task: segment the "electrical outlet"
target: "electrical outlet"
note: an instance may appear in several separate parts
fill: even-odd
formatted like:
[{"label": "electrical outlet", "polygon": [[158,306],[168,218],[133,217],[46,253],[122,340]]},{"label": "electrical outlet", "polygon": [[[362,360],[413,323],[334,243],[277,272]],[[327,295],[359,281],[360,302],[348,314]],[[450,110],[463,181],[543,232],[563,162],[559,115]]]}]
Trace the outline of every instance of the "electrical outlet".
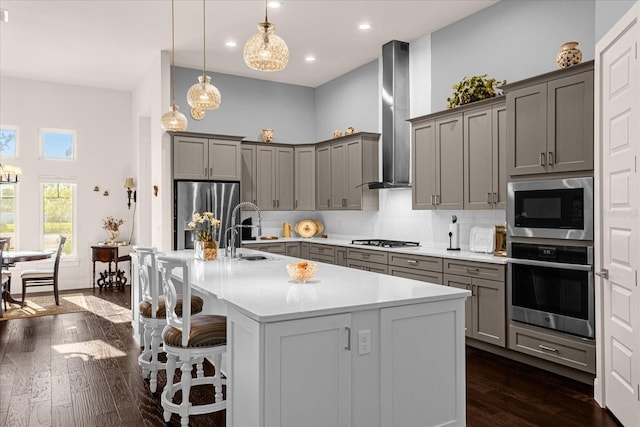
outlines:
[{"label": "electrical outlet", "polygon": [[364,330],[358,331],[358,355],[371,354],[371,329]]}]

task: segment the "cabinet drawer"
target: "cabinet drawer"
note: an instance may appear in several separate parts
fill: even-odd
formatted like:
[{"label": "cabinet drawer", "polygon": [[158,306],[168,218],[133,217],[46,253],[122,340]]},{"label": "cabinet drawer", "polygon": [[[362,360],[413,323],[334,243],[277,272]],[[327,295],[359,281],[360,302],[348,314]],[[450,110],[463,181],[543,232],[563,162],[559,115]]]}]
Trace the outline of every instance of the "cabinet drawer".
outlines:
[{"label": "cabinet drawer", "polygon": [[443,283],[443,274],[439,272],[435,272],[424,270],[420,270],[412,268],[402,267],[389,265],[389,274],[393,276],[402,277],[415,280],[418,280],[435,284],[442,285]]},{"label": "cabinet drawer", "polygon": [[383,274],[388,274],[388,266],[385,264],[381,264],[373,262],[355,260],[347,259],[347,267],[359,269],[378,273]]},{"label": "cabinet drawer", "polygon": [[509,348],[517,351],[590,373],[595,373],[595,345],[589,342],[570,339],[526,327],[521,327],[512,323],[509,327]]},{"label": "cabinet drawer", "polygon": [[437,272],[442,272],[443,264],[442,258],[425,256],[390,253],[389,256],[389,265],[392,266],[405,267],[415,269]]},{"label": "cabinet drawer", "polygon": [[464,261],[448,259],[444,259],[444,266],[443,271],[446,273],[479,278],[503,282],[505,281],[505,266],[501,264],[484,263],[480,262]]},{"label": "cabinet drawer", "polygon": [[243,247],[275,254],[286,255],[286,247],[284,242],[279,243],[261,244],[243,244]]},{"label": "cabinet drawer", "polygon": [[313,261],[322,262],[333,264],[335,264],[335,258],[333,255],[319,254],[310,253],[309,259]]},{"label": "cabinet drawer", "polygon": [[387,265],[388,263],[388,253],[381,251],[371,251],[367,250],[355,249],[347,248],[347,260],[356,260],[370,262]]},{"label": "cabinet drawer", "polygon": [[310,249],[310,255],[321,255],[330,256],[334,258],[335,256],[335,247],[329,245],[315,244],[311,244]]}]

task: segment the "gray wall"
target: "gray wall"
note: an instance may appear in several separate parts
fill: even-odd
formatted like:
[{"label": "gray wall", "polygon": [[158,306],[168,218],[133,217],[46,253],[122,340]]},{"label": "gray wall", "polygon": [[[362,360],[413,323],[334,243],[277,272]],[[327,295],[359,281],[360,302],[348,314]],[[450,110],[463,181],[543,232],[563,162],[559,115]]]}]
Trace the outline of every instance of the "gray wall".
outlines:
[{"label": "gray wall", "polygon": [[583,54],[583,61],[594,59],[595,1],[535,1],[503,0],[498,3],[432,34],[432,107],[434,112],[446,108],[446,98],[452,95],[452,86],[466,76],[487,74],[491,77],[512,82],[557,69],[555,58],[561,44],[568,41],[577,41]]},{"label": "gray wall", "polygon": [[344,132],[348,126],[354,127],[356,131],[379,132],[379,105],[378,60],[375,60],[318,87],[315,90],[316,140],[320,141],[331,139],[334,130],[339,129]]},{"label": "gray wall", "polygon": [[208,72],[213,84],[220,90],[222,98],[221,106],[217,110],[207,111],[204,119],[200,121],[192,120],[186,98],[186,94],[190,86],[196,82],[202,71],[186,68],[176,67],[176,103],[189,120],[187,131],[229,135],[245,136],[247,140],[260,141],[262,128],[274,129],[275,137],[273,142],[292,143],[316,142],[315,121],[314,88],[273,82],[225,74]]},{"label": "gray wall", "polygon": [[596,19],[595,26],[595,39],[597,43],[606,33],[636,2],[635,0],[596,0],[595,5],[595,15]]}]

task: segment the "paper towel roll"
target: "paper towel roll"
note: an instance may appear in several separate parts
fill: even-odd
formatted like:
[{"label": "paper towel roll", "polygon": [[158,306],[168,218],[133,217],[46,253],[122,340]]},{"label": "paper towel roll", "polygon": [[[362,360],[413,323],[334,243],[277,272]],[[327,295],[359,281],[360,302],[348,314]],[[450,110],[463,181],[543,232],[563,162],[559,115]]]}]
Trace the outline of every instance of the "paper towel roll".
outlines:
[{"label": "paper towel roll", "polygon": [[459,224],[457,223],[451,223],[450,225],[449,223],[450,243],[450,248],[453,249],[458,249],[459,247]]}]

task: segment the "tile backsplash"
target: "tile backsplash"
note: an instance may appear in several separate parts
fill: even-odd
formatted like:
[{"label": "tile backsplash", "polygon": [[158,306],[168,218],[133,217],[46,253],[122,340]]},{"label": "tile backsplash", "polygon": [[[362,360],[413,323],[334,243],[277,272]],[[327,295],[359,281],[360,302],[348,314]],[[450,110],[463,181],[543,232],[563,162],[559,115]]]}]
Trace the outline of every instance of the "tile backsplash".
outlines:
[{"label": "tile backsplash", "polygon": [[[506,210],[411,210],[411,189],[392,189],[390,190],[380,190],[380,210],[371,212],[351,211],[328,211],[306,212],[293,211],[277,212],[263,212],[263,234],[282,236],[282,222],[289,222],[293,227],[298,220],[309,218],[321,221],[325,225],[324,233],[333,236],[349,236],[365,238],[377,238],[398,240],[417,241],[426,247],[449,247],[448,229],[453,215],[457,215],[460,233],[460,245],[462,249],[468,249],[470,232],[473,226],[489,227],[506,224]],[[249,215],[254,216],[254,224],[257,219],[255,212],[243,212],[243,218]],[[291,236],[298,236],[293,232]]]}]

